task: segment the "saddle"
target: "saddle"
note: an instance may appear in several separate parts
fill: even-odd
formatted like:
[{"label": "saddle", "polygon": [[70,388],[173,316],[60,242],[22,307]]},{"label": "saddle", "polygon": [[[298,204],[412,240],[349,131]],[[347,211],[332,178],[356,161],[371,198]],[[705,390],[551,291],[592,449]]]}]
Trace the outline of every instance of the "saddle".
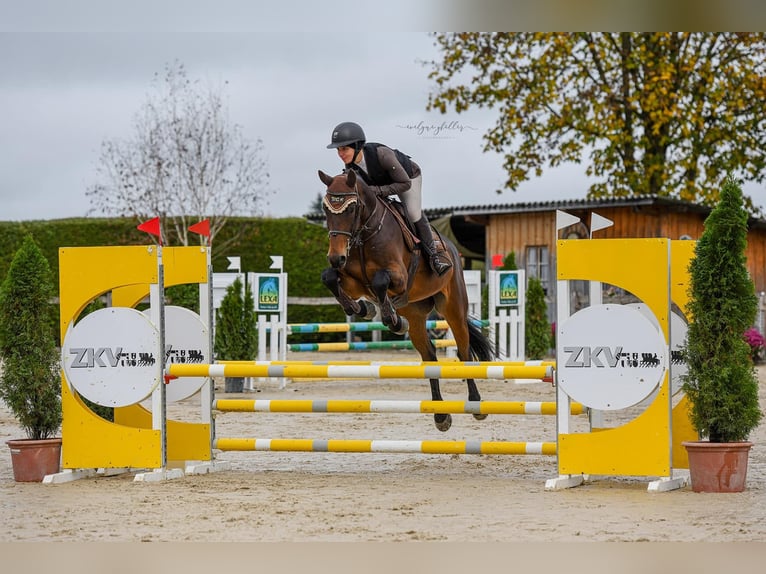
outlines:
[{"label": "saddle", "polygon": [[[414,280],[420,260],[421,249],[420,244],[421,242],[416,233],[413,223],[407,215],[405,207],[402,202],[388,197],[384,198],[379,196],[378,199],[391,214],[400,226],[405,243],[412,255],[408,269],[408,280],[406,290],[401,295],[393,297],[392,302],[396,308],[407,305],[409,292]],[[447,251],[440,233],[432,227],[434,238],[434,247],[438,253]],[[448,258],[452,259],[447,252]]]},{"label": "saddle", "polygon": [[[404,204],[397,199],[378,197],[378,198],[393,216],[401,228],[405,243],[410,251],[413,252],[420,249],[420,241],[415,230],[414,225],[407,214]],[[447,253],[448,258],[451,260],[445,246],[439,231],[432,227],[434,238],[434,246],[437,252]]]}]

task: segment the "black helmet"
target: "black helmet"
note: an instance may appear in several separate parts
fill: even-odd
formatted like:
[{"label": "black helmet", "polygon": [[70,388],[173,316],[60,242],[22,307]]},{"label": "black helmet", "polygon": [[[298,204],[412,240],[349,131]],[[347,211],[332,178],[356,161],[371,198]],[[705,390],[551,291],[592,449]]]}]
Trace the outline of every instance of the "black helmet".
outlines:
[{"label": "black helmet", "polygon": [[352,122],[343,122],[335,127],[332,133],[331,142],[327,147],[328,149],[332,149],[344,146],[350,146],[358,142],[362,145],[365,143],[366,139],[364,132],[360,125]]}]

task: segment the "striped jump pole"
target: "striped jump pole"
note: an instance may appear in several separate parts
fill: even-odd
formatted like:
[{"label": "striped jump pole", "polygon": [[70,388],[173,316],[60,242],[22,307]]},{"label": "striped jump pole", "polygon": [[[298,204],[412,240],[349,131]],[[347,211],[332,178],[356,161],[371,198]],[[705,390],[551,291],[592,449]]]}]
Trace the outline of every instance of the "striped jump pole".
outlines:
[{"label": "striped jump pole", "polygon": [[166,374],[170,377],[267,377],[302,378],[339,378],[403,379],[551,379],[553,375],[553,367],[544,365],[538,366],[465,365],[455,363],[439,365],[286,365],[228,364],[179,364],[167,365]]},{"label": "striped jump pole", "polygon": [[479,366],[556,366],[555,360],[498,361],[467,361],[463,362],[447,358],[437,361],[432,361],[364,360],[337,360],[333,359],[321,360],[300,360],[250,361],[220,360],[215,364],[225,364],[264,365],[268,366],[281,365],[368,365],[425,366],[441,366],[448,365]]},{"label": "striped jump pole", "polygon": [[[554,401],[541,402],[529,401],[429,401],[407,400],[263,400],[241,399],[218,399],[213,402],[213,408],[223,412],[296,413],[378,413],[401,414],[411,413],[432,414],[541,415],[556,415],[556,405]],[[571,415],[578,415],[586,412],[581,403],[571,403],[570,410]]]},{"label": "striped jump pole", "polygon": [[[341,323],[309,323],[287,324],[288,334],[311,333],[355,332],[364,332],[388,330],[388,328],[383,322],[377,321],[359,321],[361,322]],[[446,320],[428,320],[426,323],[426,329],[440,329],[447,330],[449,326]],[[473,324],[480,327],[489,325],[489,320],[470,319]],[[266,326],[268,332],[271,326]]]},{"label": "striped jump pole", "polygon": [[[319,352],[342,351],[369,350],[399,350],[403,349],[410,350],[414,348],[411,340],[393,340],[389,341],[368,341],[346,342],[301,343],[294,343],[288,344],[288,349],[293,352]],[[436,348],[442,348],[455,347],[456,343],[454,339],[433,339],[432,342]]]},{"label": "striped jump pole", "polygon": [[474,440],[462,441],[378,440],[347,440],[333,439],[327,440],[303,439],[217,438],[214,442],[214,448],[224,451],[272,451],[295,452],[378,453],[455,454],[498,455],[556,455],[557,446],[555,442],[499,442]]}]

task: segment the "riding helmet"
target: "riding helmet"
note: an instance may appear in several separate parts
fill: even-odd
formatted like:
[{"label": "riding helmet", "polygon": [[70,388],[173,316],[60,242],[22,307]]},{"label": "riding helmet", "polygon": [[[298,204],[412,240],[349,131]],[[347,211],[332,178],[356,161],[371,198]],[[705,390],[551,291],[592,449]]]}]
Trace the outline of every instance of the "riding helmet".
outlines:
[{"label": "riding helmet", "polygon": [[344,122],[337,125],[332,132],[331,142],[326,148],[332,149],[344,146],[350,146],[358,143],[362,146],[366,140],[364,132],[359,124],[352,122]]}]

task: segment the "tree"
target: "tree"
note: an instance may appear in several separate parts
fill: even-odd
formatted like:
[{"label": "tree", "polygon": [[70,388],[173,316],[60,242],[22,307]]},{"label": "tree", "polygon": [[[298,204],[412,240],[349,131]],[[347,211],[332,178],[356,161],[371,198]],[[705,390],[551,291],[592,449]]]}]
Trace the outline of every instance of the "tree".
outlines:
[{"label": "tree", "polygon": [[99,181],[86,191],[91,203],[91,211],[144,221],[160,215],[162,224],[162,233],[167,244],[174,240],[188,246],[190,238],[188,226],[209,217],[211,240],[232,215],[259,215],[261,207],[271,192],[268,187],[269,178],[261,141],[251,142],[244,137],[241,127],[230,123],[226,106],[220,89],[202,87],[198,82],[190,80],[183,65],[177,61],[165,67],[164,77],[155,74],[154,89],[134,119],[132,138],[124,140],[115,139],[103,141],[97,170]]},{"label": "tree", "polygon": [[315,198],[309,206],[309,213],[323,213],[323,203],[324,193],[318,192]]},{"label": "tree", "polygon": [[683,350],[688,369],[681,386],[691,402],[691,422],[699,434],[716,443],[744,441],[763,417],[759,407],[759,381],[751,358],[750,347],[743,335],[755,320],[758,304],[746,263],[747,231],[747,213],[744,208],[741,188],[736,180],[728,177],[721,191],[721,200],[706,219],[703,233],[696,245],[694,259],[690,262],[689,309],[692,318]]},{"label": "tree", "polygon": [[256,323],[254,300],[252,290],[245,282],[243,295],[243,279],[238,275],[233,283],[228,286],[220,307],[216,312],[214,349],[217,360],[254,360],[257,354]]},{"label": "tree", "polygon": [[551,327],[547,319],[547,305],[545,301],[545,295],[541,280],[535,277],[529,277],[525,305],[525,341],[527,358],[535,360],[545,357],[552,345],[551,338]]},{"label": "tree", "polygon": [[766,35],[759,33],[441,33],[434,36],[443,61],[433,62],[429,77],[437,82],[435,90],[429,97],[428,108],[445,112],[452,106],[458,114],[471,106],[498,108],[498,121],[485,135],[485,151],[502,152],[507,176],[505,187],[513,191],[532,174],[540,176],[544,167],[570,162],[580,163],[585,153],[591,154],[585,173],[596,180],[587,193],[590,198],[655,195],[714,205],[718,196],[717,182],[730,172],[760,183],[764,181],[766,162],[766,105]]},{"label": "tree", "polygon": [[515,258],[515,252],[511,251],[504,257],[502,267],[501,265],[500,270],[514,270],[518,269]]},{"label": "tree", "polygon": [[49,317],[53,306],[51,302],[55,293],[49,264],[29,234],[14,256],[6,277],[0,286],[0,358],[3,364],[0,374],[0,397],[11,410],[28,437],[35,440],[52,438],[58,430],[62,421],[60,392],[61,388],[59,358]]}]

